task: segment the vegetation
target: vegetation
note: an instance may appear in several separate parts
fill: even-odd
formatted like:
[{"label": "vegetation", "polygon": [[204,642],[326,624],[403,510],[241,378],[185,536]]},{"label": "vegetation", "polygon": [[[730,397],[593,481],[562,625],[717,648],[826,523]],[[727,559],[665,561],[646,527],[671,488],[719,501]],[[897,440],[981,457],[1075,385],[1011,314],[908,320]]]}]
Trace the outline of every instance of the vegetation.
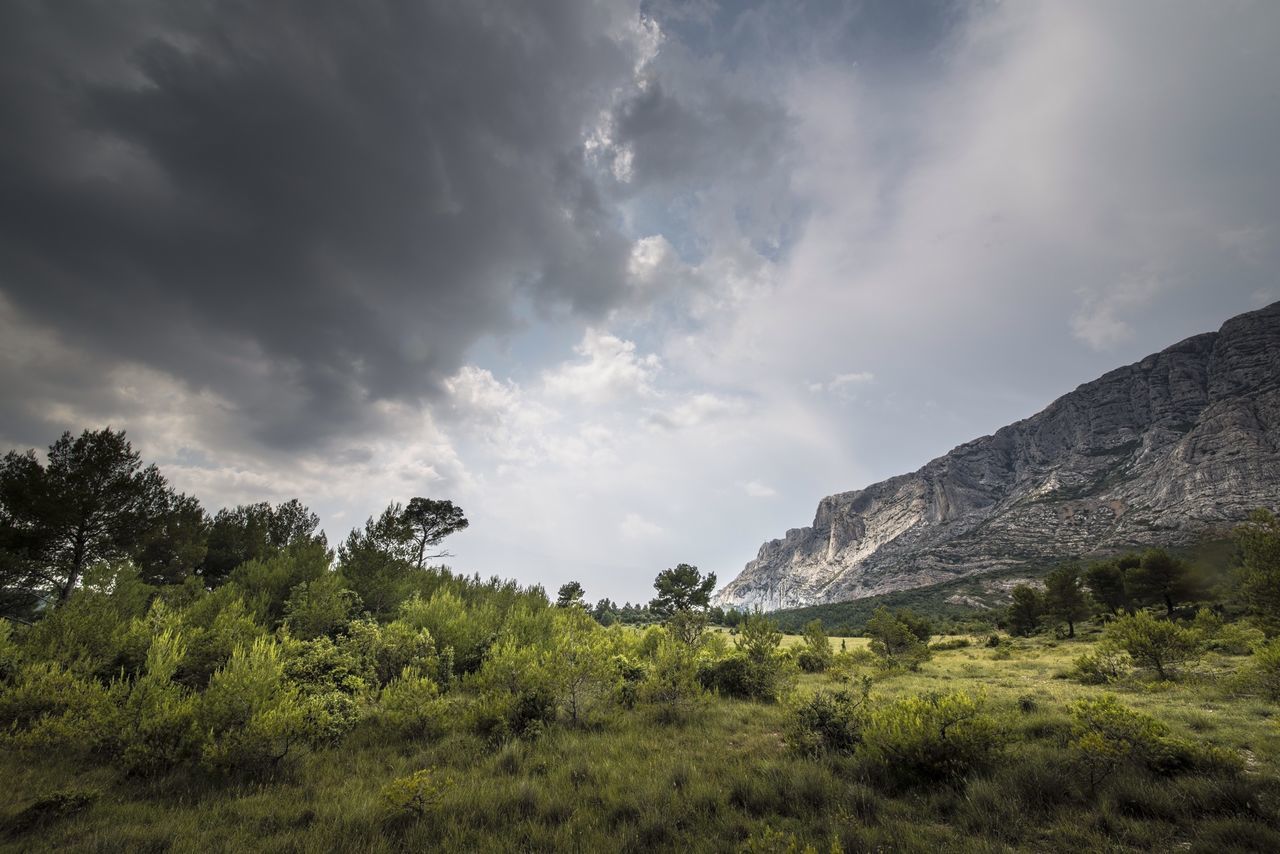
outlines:
[{"label": "vegetation", "polygon": [[[205,517],[138,462],[119,433],[81,437],[116,450],[125,479],[144,472],[159,500],[96,546],[64,596],[74,564],[50,544],[65,521],[15,487],[0,506],[8,620],[0,620],[0,764],[9,792],[0,814],[0,843],[14,850],[524,850],[973,851],[1280,850],[1279,647],[1266,585],[1279,576],[1280,529],[1261,515],[1242,529],[1234,583],[1184,585],[1163,559],[1114,562],[1122,586],[1093,585],[1105,572],[1065,567],[1023,596],[1042,605],[1032,621],[1006,620],[1026,636],[991,631],[936,639],[937,623],[907,608],[876,607],[863,627],[868,638],[833,641],[817,619],[789,638],[768,614],[722,615],[732,629],[711,631],[713,578],[686,564],[658,573],[648,626],[628,625],[615,605],[588,607],[580,584],[565,584],[554,605],[542,589],[458,575],[421,557],[439,545],[407,508],[447,504],[391,504],[331,552],[302,504],[249,505]],[[9,455],[5,477],[40,479],[23,455]]]}]

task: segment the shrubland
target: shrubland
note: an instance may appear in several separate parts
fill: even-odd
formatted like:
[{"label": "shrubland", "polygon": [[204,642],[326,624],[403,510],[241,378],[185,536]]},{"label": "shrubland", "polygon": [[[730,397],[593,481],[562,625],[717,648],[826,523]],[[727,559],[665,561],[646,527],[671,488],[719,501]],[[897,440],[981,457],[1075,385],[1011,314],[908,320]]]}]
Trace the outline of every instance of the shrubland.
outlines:
[{"label": "shrubland", "polygon": [[331,553],[302,504],[253,505],[213,517],[203,559],[196,547],[147,549],[191,558],[187,572],[172,558],[159,573],[121,543],[77,568],[73,590],[57,579],[58,555],[25,549],[10,512],[4,548],[30,584],[0,628],[0,770],[6,781],[0,841],[9,850],[582,850],[909,851],[1280,850],[1280,642],[1263,588],[1274,572],[1280,530],[1263,514],[1239,532],[1237,587],[1184,583],[1176,560],[1157,555],[1059,572],[1014,635],[983,626],[980,634],[937,636],[936,622],[905,609],[876,608],[863,626],[866,638],[831,639],[817,620],[789,639],[766,614],[735,614],[732,631],[713,630],[708,598],[715,578],[684,564],[658,574],[647,627],[625,624],[586,604],[581,585],[563,587],[554,605],[541,588],[464,576],[428,562],[440,528],[460,525],[458,508],[422,501],[391,505]]}]

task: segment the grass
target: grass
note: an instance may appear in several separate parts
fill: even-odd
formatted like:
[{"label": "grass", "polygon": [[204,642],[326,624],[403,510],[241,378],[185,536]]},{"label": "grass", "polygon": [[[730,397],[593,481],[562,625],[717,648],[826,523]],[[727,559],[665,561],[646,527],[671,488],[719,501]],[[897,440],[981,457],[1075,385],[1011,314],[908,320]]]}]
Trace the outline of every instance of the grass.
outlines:
[{"label": "grass", "polygon": [[[755,850],[828,849],[913,851],[1276,850],[1277,764],[1280,759],[1280,728],[1274,704],[1224,693],[1222,676],[1244,660],[1217,656],[1177,683],[1128,682],[1103,689],[1061,678],[1094,638],[1013,640],[1006,652],[975,645],[939,652],[918,671],[876,681],[872,694],[885,699],[960,689],[984,693],[1006,734],[1009,760],[957,787],[889,794],[860,779],[856,768],[838,760],[814,762],[791,754],[784,742],[787,707],[715,698],[684,725],[660,725],[642,711],[619,712],[595,730],[551,727],[543,737],[493,747],[461,731],[434,742],[388,743],[369,728],[356,730],[341,747],[309,754],[288,774],[263,783],[223,783],[191,770],[152,780],[131,779],[84,757],[8,752],[0,756],[5,788],[3,850],[373,852],[409,850],[720,851],[755,845]],[[1159,780],[1119,775],[1093,801],[1084,793],[1063,744],[1070,731],[1069,703],[1106,691],[1166,722],[1176,736],[1241,751],[1249,763],[1241,780],[1192,775]],[[380,792],[389,783],[428,767],[446,782],[439,800],[419,817],[389,814]],[[32,816],[32,807],[68,790],[88,795],[68,800],[75,809]],[[828,675],[803,675],[796,690],[800,697],[835,686]]]}]

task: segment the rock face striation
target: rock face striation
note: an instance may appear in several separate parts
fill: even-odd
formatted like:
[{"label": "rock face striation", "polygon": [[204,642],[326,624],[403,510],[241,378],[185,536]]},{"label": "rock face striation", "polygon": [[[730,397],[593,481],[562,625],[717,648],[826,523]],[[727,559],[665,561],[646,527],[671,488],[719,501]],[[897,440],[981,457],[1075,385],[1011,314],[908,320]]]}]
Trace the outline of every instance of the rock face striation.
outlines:
[{"label": "rock face striation", "polygon": [[1198,335],[1077,388],[1034,416],[960,446],[912,473],[821,500],[812,526],[788,531],[783,539],[769,541],[735,579],[715,595],[717,605],[769,609],[862,598],[1012,566],[1115,551],[1131,546],[1188,544],[1204,533],[1241,520],[1254,508],[1280,505],[1280,303],[1230,319],[1218,332]]}]

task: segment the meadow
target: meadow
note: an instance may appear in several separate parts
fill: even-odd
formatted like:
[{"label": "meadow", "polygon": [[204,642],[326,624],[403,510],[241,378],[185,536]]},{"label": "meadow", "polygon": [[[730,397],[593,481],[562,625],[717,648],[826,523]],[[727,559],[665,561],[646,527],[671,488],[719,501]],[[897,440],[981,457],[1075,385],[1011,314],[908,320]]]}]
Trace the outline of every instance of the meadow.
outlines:
[{"label": "meadow", "polygon": [[[268,780],[225,782],[188,768],[143,780],[77,756],[9,750],[0,759],[6,790],[7,850],[170,851],[620,850],[923,851],[1280,850],[1276,827],[1280,733],[1273,701],[1232,694],[1232,676],[1248,666],[1249,656],[1210,654],[1179,681],[1158,683],[1137,675],[1112,685],[1092,686],[1067,678],[1077,657],[1097,646],[1095,629],[1074,640],[1008,639],[990,649],[984,637],[962,638],[969,645],[937,650],[919,669],[874,677],[871,702],[961,690],[984,698],[1001,742],[993,762],[959,782],[902,787],[874,779],[848,757],[816,759],[798,755],[785,740],[789,715],[804,698],[850,684],[857,672],[802,674],[784,702],[766,702],[710,697],[680,722],[660,722],[643,712],[616,710],[587,728],[559,727],[496,744],[457,728],[434,740],[388,742],[373,725],[356,727],[340,747],[310,751],[288,773]],[[1093,793],[1072,749],[1072,702],[1109,693],[1166,723],[1172,736],[1233,751],[1243,760],[1238,773],[1189,770],[1168,776],[1121,768]],[[385,788],[425,769],[432,779],[421,811],[389,811]],[[77,812],[32,819],[30,806],[55,793],[99,793]],[[14,824],[26,812],[27,829]],[[866,638],[847,643],[865,649]]]}]

